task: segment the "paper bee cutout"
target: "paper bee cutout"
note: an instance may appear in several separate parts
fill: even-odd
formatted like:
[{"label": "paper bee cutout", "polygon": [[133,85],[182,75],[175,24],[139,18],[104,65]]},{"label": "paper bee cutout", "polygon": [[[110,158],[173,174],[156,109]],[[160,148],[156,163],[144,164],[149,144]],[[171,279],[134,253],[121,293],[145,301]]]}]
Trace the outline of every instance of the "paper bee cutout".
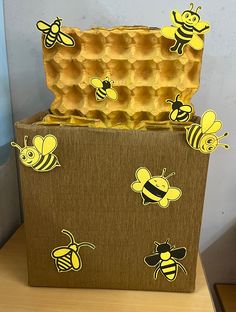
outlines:
[{"label": "paper bee cutout", "polygon": [[102,82],[102,80],[98,78],[94,78],[91,80],[91,84],[95,89],[96,87],[95,96],[97,101],[103,101],[107,96],[109,99],[116,100],[117,100],[118,96],[118,95],[116,90],[112,88],[114,81],[113,81],[108,77],[106,77]]},{"label": "paper bee cutout", "polygon": [[67,230],[63,229],[62,232],[66,235],[68,235],[70,239],[70,243],[66,246],[61,246],[54,249],[51,253],[51,257],[54,259],[56,267],[59,273],[60,272],[67,272],[71,270],[76,271],[78,271],[82,269],[82,261],[79,253],[79,249],[82,247],[89,247],[95,250],[95,246],[91,243],[87,242],[76,243],[73,235]]},{"label": "paper bee cutout", "polygon": [[211,110],[207,110],[202,116],[200,125],[198,124],[193,124],[189,126],[185,127],[186,131],[186,138],[188,143],[192,148],[201,152],[205,154],[209,154],[216,150],[217,147],[220,146],[226,149],[229,149],[229,145],[220,143],[220,140],[224,137],[228,135],[228,131],[221,136],[217,137],[215,133],[219,131],[222,127],[222,123],[220,120],[216,120],[216,113]]},{"label": "paper bee cutout", "polygon": [[191,3],[189,10],[185,10],[182,14],[178,11],[172,11],[170,15],[172,21],[175,26],[162,27],[161,32],[163,36],[169,39],[174,39],[175,43],[170,49],[171,52],[176,52],[182,56],[184,47],[188,44],[195,50],[202,50],[204,45],[203,40],[197,35],[206,33],[210,30],[210,26],[208,22],[201,21],[200,14],[199,16],[198,11],[202,8],[198,6],[195,12],[193,9],[195,4]]},{"label": "paper bee cutout", "polygon": [[171,187],[167,179],[176,174],[173,172],[164,178],[165,171],[166,173],[166,168],[163,169],[161,176],[153,176],[152,178],[150,171],[146,168],[142,167],[138,168],[135,174],[137,180],[131,184],[131,189],[135,192],[139,192],[143,200],[143,205],[153,204],[157,204],[163,208],[168,208],[170,201],[175,201],[179,199],[182,195],[182,191],[178,188],[174,187]]},{"label": "paper bee cutout", "polygon": [[54,169],[56,167],[60,166],[59,160],[58,160],[57,156],[53,154],[54,151],[57,147],[57,138],[53,135],[49,134],[44,137],[37,135],[32,139],[33,146],[28,146],[27,144],[28,136],[24,136],[24,147],[20,147],[17,143],[11,141],[11,145],[16,148],[20,150],[19,158],[22,164],[28,167],[30,167],[36,171],[41,172],[47,172]]},{"label": "paper bee cutout", "polygon": [[45,34],[45,37],[44,44],[46,48],[51,48],[57,43],[70,47],[71,47],[75,46],[75,42],[73,38],[65,33],[61,32],[61,24],[62,18],[61,20],[58,16],[51,25],[50,25],[45,22],[41,20],[37,22],[36,27]]},{"label": "paper bee cutout", "polygon": [[169,116],[169,118],[173,121],[183,122],[187,122],[190,118],[190,113],[192,112],[192,108],[190,105],[186,105],[182,103],[179,99],[180,94],[179,93],[176,97],[175,101],[169,99],[165,102],[172,104],[172,111]]},{"label": "paper bee cutout", "polygon": [[186,257],[187,251],[185,247],[175,248],[175,246],[171,246],[168,242],[168,240],[165,241],[167,242],[162,243],[154,242],[155,246],[155,250],[153,254],[144,257],[144,262],[150,267],[155,267],[154,273],[153,274],[153,278],[156,280],[158,276],[159,270],[165,278],[170,282],[173,282],[176,278],[178,274],[178,268],[181,268],[186,275],[188,273],[187,272],[184,266],[179,262],[175,259],[182,260]]}]

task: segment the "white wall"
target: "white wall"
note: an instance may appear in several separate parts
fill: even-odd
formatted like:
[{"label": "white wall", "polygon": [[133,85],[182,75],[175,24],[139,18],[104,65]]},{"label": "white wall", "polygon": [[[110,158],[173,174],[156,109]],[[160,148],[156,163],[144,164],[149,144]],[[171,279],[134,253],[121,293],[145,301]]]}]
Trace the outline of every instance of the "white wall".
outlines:
[{"label": "white wall", "polygon": [[[235,0],[227,0],[227,4],[220,0],[199,0],[196,4],[204,6],[201,12],[202,19],[210,20],[212,27],[212,31],[206,35],[206,39],[202,74],[201,87],[198,93],[194,98],[194,103],[198,114],[202,114],[205,109],[214,108],[224,123],[224,130],[230,131],[230,137],[225,139],[231,146],[231,151],[219,150],[211,156],[204,212],[201,240],[201,248],[204,261],[210,282],[223,281],[236,281],[236,268],[233,264],[235,260],[236,212],[234,201],[234,192],[236,192],[236,158],[235,139],[236,125],[235,121],[236,107],[236,73],[236,27],[235,22],[236,4]],[[154,0],[125,0],[121,1],[99,0],[88,0],[84,1],[72,0],[68,1],[62,0],[5,0],[5,7],[6,29],[12,98],[14,114],[14,118],[18,119],[48,107],[53,97],[45,87],[42,61],[40,35],[35,26],[35,22],[39,19],[44,19],[49,22],[57,16],[63,17],[64,25],[77,26],[83,29],[98,26],[112,26],[124,24],[146,24],[152,26],[161,26],[170,24],[168,13],[174,8],[181,10],[186,9],[191,1],[169,0],[158,1]],[[232,263],[225,265],[227,257],[232,259]],[[222,237],[226,237],[226,242],[222,241]],[[225,254],[220,251],[224,250]]]}]

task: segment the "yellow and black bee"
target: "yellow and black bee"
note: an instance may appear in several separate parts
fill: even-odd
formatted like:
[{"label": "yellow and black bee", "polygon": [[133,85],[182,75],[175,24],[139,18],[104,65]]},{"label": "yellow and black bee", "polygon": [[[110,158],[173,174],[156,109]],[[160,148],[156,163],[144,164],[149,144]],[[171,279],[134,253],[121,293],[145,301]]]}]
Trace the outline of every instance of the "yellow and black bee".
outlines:
[{"label": "yellow and black bee", "polygon": [[192,2],[189,10],[185,10],[182,14],[177,11],[171,11],[171,20],[175,26],[169,26],[161,28],[161,32],[163,36],[169,39],[174,39],[175,43],[170,49],[171,52],[176,52],[180,55],[184,54],[183,53],[183,49],[187,43],[195,50],[199,50],[203,49],[204,44],[202,39],[197,34],[204,34],[210,30],[210,25],[206,22],[201,21],[200,16],[197,11],[201,9],[200,5],[195,12],[193,11],[194,5]]},{"label": "yellow and black bee", "polygon": [[179,93],[176,97],[175,101],[169,99],[165,101],[168,103],[171,103],[172,105],[172,112],[170,113],[169,117],[172,121],[185,122],[189,120],[190,118],[190,113],[192,112],[192,108],[190,105],[186,105],[184,104],[179,100],[178,99],[180,95]]},{"label": "yellow and black bee", "polygon": [[55,260],[55,264],[58,271],[59,272],[66,272],[71,270],[76,271],[78,271],[82,269],[82,262],[81,258],[79,254],[79,249],[82,247],[89,247],[95,250],[95,246],[91,243],[88,242],[76,243],[73,234],[68,231],[63,229],[62,232],[70,237],[70,242],[68,246],[64,246],[58,247],[53,250],[51,254],[52,258]]},{"label": "yellow and black bee", "polygon": [[173,172],[164,178],[165,171],[166,173],[166,168],[163,169],[161,176],[154,176],[152,177],[150,172],[146,167],[141,167],[137,169],[135,176],[136,176],[137,180],[131,184],[131,189],[135,192],[140,193],[143,200],[143,205],[151,204],[155,204],[157,203],[160,207],[165,208],[169,207],[169,202],[178,200],[182,196],[182,191],[178,188],[174,187],[170,187],[168,180],[169,176],[170,177],[176,174]]},{"label": "yellow and black bee", "polygon": [[107,77],[102,81],[102,80],[98,78],[94,78],[91,80],[91,84],[95,89],[96,87],[95,96],[97,101],[102,101],[107,97],[113,100],[117,100],[118,96],[117,92],[116,90],[112,88],[112,84],[115,82],[109,79],[111,78]]},{"label": "yellow and black bee", "polygon": [[180,267],[186,275],[188,273],[187,272],[184,266],[179,262],[175,259],[182,260],[184,259],[187,253],[186,247],[176,248],[173,245],[172,248],[167,239],[167,241],[163,243],[159,243],[155,241],[154,244],[156,245],[154,253],[145,257],[144,258],[144,262],[150,267],[155,267],[155,270],[153,274],[153,278],[156,280],[159,272],[160,270],[163,275],[169,282],[173,282],[176,278],[178,274],[178,268]]},{"label": "yellow and black bee", "polygon": [[12,146],[17,148],[20,152],[19,158],[23,165],[30,167],[36,171],[41,172],[46,172],[51,170],[60,165],[57,156],[52,153],[57,148],[57,140],[55,136],[50,134],[43,137],[37,134],[33,139],[33,146],[27,146],[28,135],[24,137],[24,146],[22,149],[16,142],[11,142]]},{"label": "yellow and black bee", "polygon": [[222,123],[220,120],[216,120],[216,114],[214,111],[208,110],[203,115],[201,119],[201,124],[193,124],[189,126],[185,127],[186,131],[186,138],[188,143],[193,149],[198,150],[203,153],[206,154],[212,153],[219,146],[223,147],[227,150],[230,146],[226,144],[222,144],[218,141],[229,134],[227,132],[218,137],[214,134],[222,128]]},{"label": "yellow and black bee", "polygon": [[45,34],[45,47],[48,48],[52,48],[55,44],[57,42],[60,44],[67,46],[74,47],[75,43],[74,39],[70,36],[62,32],[61,31],[61,21],[63,20],[57,17],[51,25],[50,25],[45,22],[41,20],[37,22],[36,27]]}]

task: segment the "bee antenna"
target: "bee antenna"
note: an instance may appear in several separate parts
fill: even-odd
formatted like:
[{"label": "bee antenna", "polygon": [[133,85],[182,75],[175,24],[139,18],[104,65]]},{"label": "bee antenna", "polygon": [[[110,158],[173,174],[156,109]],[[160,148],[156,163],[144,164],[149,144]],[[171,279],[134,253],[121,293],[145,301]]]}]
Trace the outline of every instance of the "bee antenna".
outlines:
[{"label": "bee antenna", "polygon": [[63,228],[62,233],[63,233],[69,236],[71,241],[71,243],[75,243],[74,240],[74,238],[70,232],[64,229]]},{"label": "bee antenna", "polygon": [[175,102],[173,100],[167,99],[166,102],[167,103],[173,104]]},{"label": "bee antenna", "polygon": [[11,142],[11,146],[16,148],[20,150],[21,152],[22,149],[17,143],[13,142]]},{"label": "bee antenna", "polygon": [[26,147],[27,146],[28,136],[26,134],[24,137],[24,146]]},{"label": "bee antenna", "polygon": [[163,168],[163,170],[161,176],[163,176],[163,178],[166,171],[166,168]]},{"label": "bee antenna", "polygon": [[227,144],[223,144],[219,143],[218,146],[220,146],[226,149],[229,149],[231,147]]},{"label": "bee antenna", "polygon": [[179,93],[176,97],[176,101],[177,101],[180,95]]},{"label": "bee antenna", "polygon": [[169,242],[169,238],[168,238],[165,243],[168,244]]},{"label": "bee antenna", "polygon": [[154,244],[157,246],[161,245],[156,241],[154,241]]},{"label": "bee antenna", "polygon": [[222,135],[218,137],[218,141],[219,140],[229,135],[229,133],[227,132]]},{"label": "bee antenna", "polygon": [[194,7],[194,3],[190,3],[190,11],[192,11]]},{"label": "bee antenna", "polygon": [[176,174],[174,173],[176,172],[172,172],[172,173],[165,177],[167,179]]},{"label": "bee antenna", "polygon": [[202,9],[202,7],[200,6],[198,7],[197,8],[195,12],[198,13],[198,11]]}]

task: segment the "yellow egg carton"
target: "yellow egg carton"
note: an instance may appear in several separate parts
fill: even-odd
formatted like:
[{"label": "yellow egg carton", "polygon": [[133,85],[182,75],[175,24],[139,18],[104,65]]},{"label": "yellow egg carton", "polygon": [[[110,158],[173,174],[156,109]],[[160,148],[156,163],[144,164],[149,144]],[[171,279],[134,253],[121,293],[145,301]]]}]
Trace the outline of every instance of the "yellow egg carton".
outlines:
[{"label": "yellow egg carton", "polygon": [[[167,121],[171,106],[166,100],[175,98],[177,94],[181,94],[181,100],[187,104],[191,104],[191,99],[199,87],[202,56],[202,51],[196,51],[188,46],[182,56],[168,51],[174,41],[164,38],[161,34],[160,29],[141,26],[124,26],[113,28],[95,28],[83,31],[78,28],[62,27],[62,31],[73,37],[76,43],[74,47],[68,47],[57,44],[49,50],[43,46],[43,55],[47,86],[56,95],[51,105],[52,115],[45,117],[41,124],[58,123],[62,125],[66,124],[105,127],[111,127],[118,124],[123,128],[143,128],[140,124],[142,119],[156,122]],[[103,80],[108,77],[114,81],[113,88],[118,92],[118,100],[112,100],[107,97],[102,101],[97,101],[95,95],[96,89],[91,85],[91,81],[95,76]],[[77,116],[81,118],[72,117]]]}]

